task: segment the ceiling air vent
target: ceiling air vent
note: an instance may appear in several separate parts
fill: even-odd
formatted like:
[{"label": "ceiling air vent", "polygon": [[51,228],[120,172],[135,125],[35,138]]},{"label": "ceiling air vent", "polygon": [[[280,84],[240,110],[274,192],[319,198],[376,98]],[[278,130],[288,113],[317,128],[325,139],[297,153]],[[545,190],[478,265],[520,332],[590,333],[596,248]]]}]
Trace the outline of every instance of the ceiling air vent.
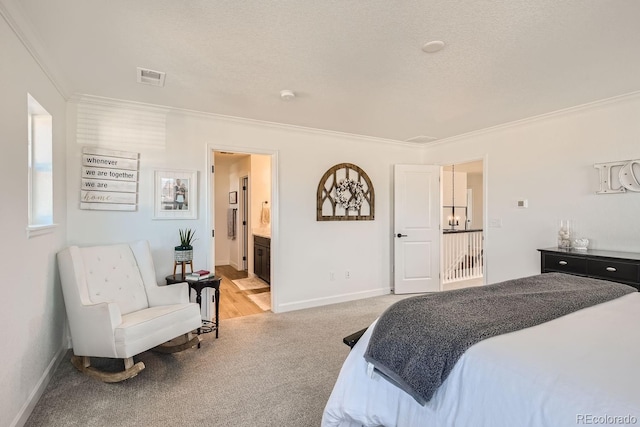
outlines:
[{"label": "ceiling air vent", "polygon": [[416,136],[405,140],[406,142],[423,143],[428,143],[436,140],[439,139],[435,137],[420,135],[422,136]]},{"label": "ceiling air vent", "polygon": [[139,83],[152,85],[162,87],[164,86],[165,78],[165,73],[163,72],[146,69],[138,67],[137,70],[137,82]]}]

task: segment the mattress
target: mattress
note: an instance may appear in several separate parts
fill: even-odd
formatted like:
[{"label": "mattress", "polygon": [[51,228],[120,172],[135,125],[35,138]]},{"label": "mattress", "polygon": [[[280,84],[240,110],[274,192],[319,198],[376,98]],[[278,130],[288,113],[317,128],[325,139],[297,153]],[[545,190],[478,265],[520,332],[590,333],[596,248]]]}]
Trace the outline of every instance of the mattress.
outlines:
[{"label": "mattress", "polygon": [[458,426],[481,427],[549,427],[587,425],[640,425],[640,371],[636,366],[640,360],[640,332],[636,329],[640,324],[640,293],[633,293],[608,302],[586,308],[540,325],[487,339],[472,346],[463,355],[430,401],[422,406],[409,395],[373,371],[363,358],[374,323],[349,353],[323,413],[322,426],[364,426],[439,427]]}]

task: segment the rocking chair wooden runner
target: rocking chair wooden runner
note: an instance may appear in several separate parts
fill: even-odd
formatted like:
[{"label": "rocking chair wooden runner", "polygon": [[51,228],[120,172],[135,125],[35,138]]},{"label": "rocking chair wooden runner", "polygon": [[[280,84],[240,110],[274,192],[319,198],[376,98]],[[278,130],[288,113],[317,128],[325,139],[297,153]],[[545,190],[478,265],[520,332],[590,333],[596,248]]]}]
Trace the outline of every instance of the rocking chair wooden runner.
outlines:
[{"label": "rocking chair wooden runner", "polygon": [[[189,290],[187,282],[168,286],[158,286],[149,244],[145,240],[128,244],[87,247],[71,246],[57,254],[63,293],[70,327],[74,355],[71,361],[78,370],[105,382],[118,382],[135,376],[146,367],[143,362],[133,363],[133,356],[151,349],[164,352],[177,352],[196,346],[200,343],[200,337],[192,332],[201,326],[201,316],[198,304],[189,302]],[[120,372],[105,372],[92,367],[90,357],[100,357],[124,359],[124,370]]]}]

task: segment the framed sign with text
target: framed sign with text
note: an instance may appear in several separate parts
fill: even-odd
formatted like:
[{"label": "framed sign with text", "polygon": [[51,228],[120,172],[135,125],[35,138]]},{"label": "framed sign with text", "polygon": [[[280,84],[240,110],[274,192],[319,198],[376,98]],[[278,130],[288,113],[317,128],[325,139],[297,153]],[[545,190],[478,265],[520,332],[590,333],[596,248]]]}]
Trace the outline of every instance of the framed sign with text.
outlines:
[{"label": "framed sign with text", "polygon": [[92,210],[136,211],[137,205],[139,166],[139,153],[103,149],[94,147],[84,147],[82,151],[80,209]]}]

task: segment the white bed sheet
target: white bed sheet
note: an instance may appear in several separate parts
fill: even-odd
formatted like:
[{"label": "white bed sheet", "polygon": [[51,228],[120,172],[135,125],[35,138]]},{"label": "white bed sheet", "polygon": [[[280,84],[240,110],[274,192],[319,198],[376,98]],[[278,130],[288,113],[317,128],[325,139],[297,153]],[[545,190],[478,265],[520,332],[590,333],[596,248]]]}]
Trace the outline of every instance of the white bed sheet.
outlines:
[{"label": "white bed sheet", "polygon": [[538,326],[488,339],[474,345],[465,352],[430,402],[423,407],[407,394],[377,374],[368,375],[368,365],[363,357],[373,327],[369,328],[347,357],[323,414],[322,426],[447,427],[451,426],[480,427],[554,427],[588,425],[640,425],[640,293],[633,293],[608,302],[581,310]]}]

